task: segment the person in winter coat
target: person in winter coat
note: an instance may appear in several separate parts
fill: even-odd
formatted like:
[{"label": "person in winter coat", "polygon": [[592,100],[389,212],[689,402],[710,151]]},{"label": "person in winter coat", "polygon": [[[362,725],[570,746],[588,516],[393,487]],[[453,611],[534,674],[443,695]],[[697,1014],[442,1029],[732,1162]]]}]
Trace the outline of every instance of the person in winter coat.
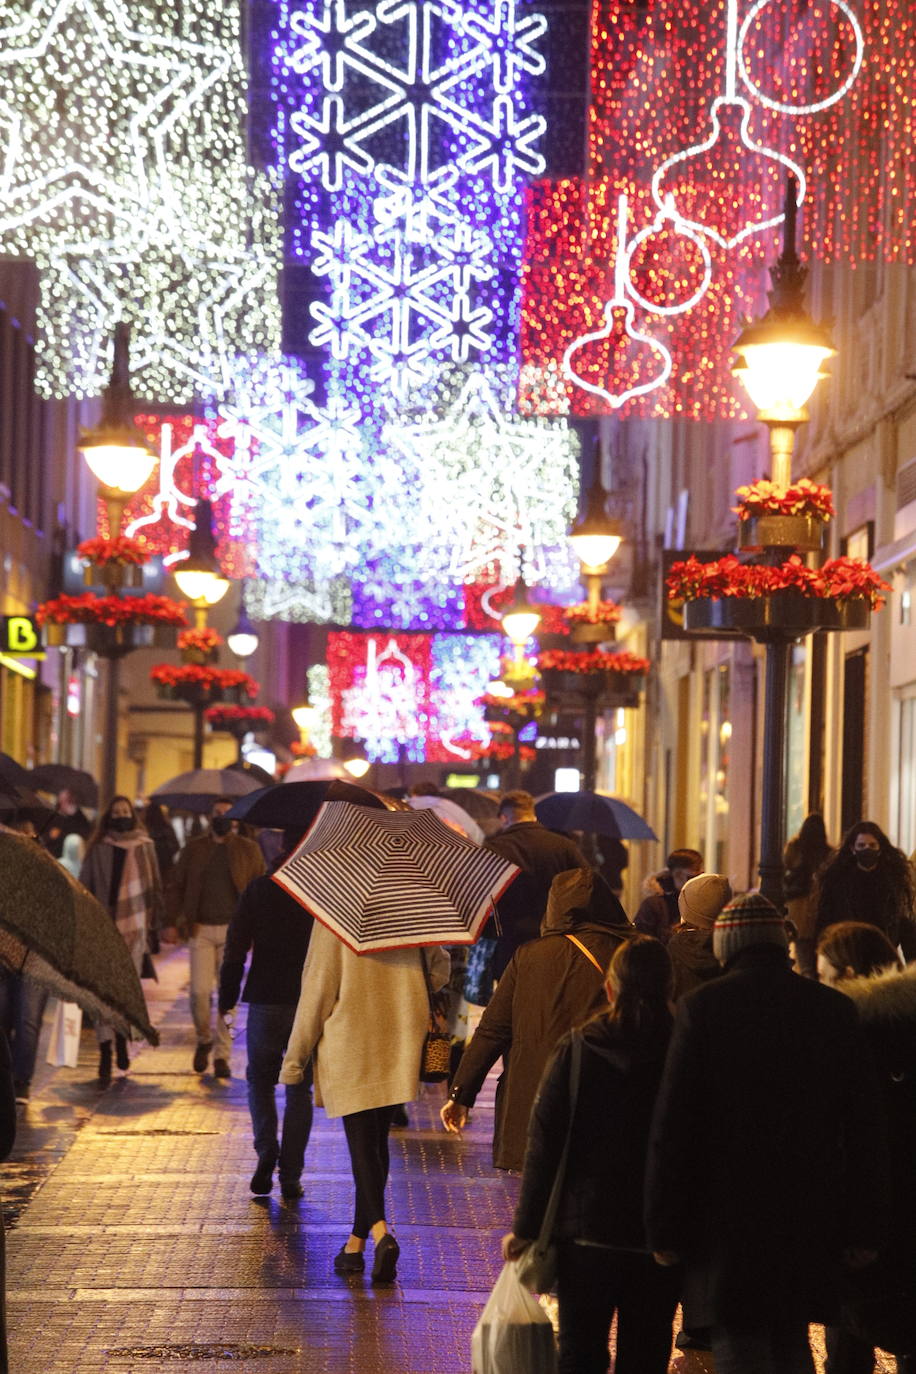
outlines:
[{"label": "person in winter coat", "polygon": [[727,878],[717,874],[701,874],[687,881],[678,893],[679,924],[670,935],[668,949],[673,969],[673,996],[675,1001],[697,986],[721,974],[722,968],[713,952],[713,930],[716,919],[732,896],[732,890]]},{"label": "person in winter coat", "polygon": [[[278,1167],[281,1195],[291,1201],[304,1195],[300,1180],[313,1117],[311,1063],[306,1067],[300,1082],[286,1086],[282,1130],[279,1141],[275,1092],[299,997],[302,970],[315,918],[267,874],[254,879],[244,890],[228,927],[219,981],[218,1008],[221,1018],[229,1015],[238,1003],[246,957],[251,950],[251,963],[242,998],[248,1005],[246,1030],[248,1103],[258,1164],[249,1184],[254,1195],[265,1195],[271,1192],[274,1170]],[[302,837],[301,827],[284,831],[282,849],[274,863],[275,870],[295,849]]]},{"label": "person in winter coat", "polygon": [[827,928],[817,948],[817,967],[820,980],[852,998],[878,1070],[887,1117],[890,1154],[890,1237],[876,1264],[853,1276],[839,1324],[826,1328],[827,1374],[870,1374],[874,1369],[876,1344],[897,1354],[897,1374],[916,1374],[916,1177],[912,1163],[916,1155],[916,965],[901,970],[899,958],[885,935],[869,924],[846,922]]},{"label": "person in winter coat", "polygon": [[685,882],[703,872],[703,857],[698,851],[691,849],[679,849],[671,852],[666,861],[666,868],[650,876],[643,885],[643,900],[634,918],[634,926],[643,933],[652,935],[666,943],[672,931],[679,921],[678,895]]},{"label": "person in winter coat", "polygon": [[[136,971],[140,975],[151,932],[159,930],[163,913],[163,895],[154,845],[142,826],[129,799],[123,796],[115,796],[102,814],[87,847],[79,879],[109,911],[128,948]],[[129,1066],[127,1040],[106,1023],[100,1022],[95,1026],[100,1050],[98,1078],[103,1086],[111,1081],[113,1042],[118,1068],[125,1072]]]},{"label": "person in winter coat", "polygon": [[605,972],[616,948],[634,933],[620,904],[601,877],[588,868],[578,868],[554,878],[540,938],[521,946],[504,973],[455,1072],[449,1100],[442,1109],[441,1118],[447,1130],[459,1133],[493,1064],[503,1055],[505,1067],[497,1089],[493,1152],[495,1168],[520,1171],[523,1161],[530,1113],[543,1070],[560,1037],[606,1005]]},{"label": "person in winter coat", "polygon": [[386,1221],[385,1192],[389,1167],[388,1135],[394,1106],[413,1100],[418,1094],[421,1055],[429,1018],[429,1002],[423,964],[425,959],[433,992],[448,982],[448,958],[444,950],[409,948],[356,955],[325,926],[316,922],[310,940],[292,1029],[279,1078],[286,1085],[302,1084],[313,1061],[317,1102],[330,1118],[342,1117],[355,1185],[355,1216],[350,1236],[335,1257],[334,1271],[343,1275],[363,1272],[365,1244],[370,1235],[375,1243],[372,1282],[389,1283],[395,1278],[400,1248]]},{"label": "person in winter coat", "polygon": [[815,977],[815,926],[817,911],[817,879],[820,871],[835,853],[828,841],[823,817],[815,812],[805,818],[797,834],[787,842],[784,852],[784,892],[787,916],[796,932],[795,945],[795,957],[799,971],[808,977]]},{"label": "person in winter coat", "polygon": [[833,1318],[845,1265],[864,1265],[875,1258],[885,1234],[887,1170],[886,1142],[877,1081],[852,1004],[830,988],[798,976],[790,969],[784,919],[761,894],[749,894],[726,905],[714,927],[714,948],[725,974],[690,993],[679,1004],[650,1137],[646,1184],[647,1238],[660,1264],[684,1261],[684,1304],[692,1327],[710,1327],[716,1374],[814,1374],[807,1323]]},{"label": "person in winter coat", "polygon": [[899,946],[907,963],[916,959],[916,921],[914,917],[914,887],[912,870],[906,857],[874,822],[860,821],[850,828],[834,858],[821,871],[818,884],[815,934],[818,939],[828,926],[847,921],[858,921],[874,925],[884,932],[895,947]]},{"label": "person in winter coat", "polygon": [[615,1374],[666,1374],[671,1350],[672,1321],[680,1289],[680,1271],[655,1265],[647,1247],[642,1214],[642,1193],[649,1128],[671,1031],[671,964],[664,947],[652,937],[637,935],[616,948],[605,983],[609,1006],[563,1039],[545,1071],[532,1112],[520,1194],[511,1234],[502,1241],[504,1258],[513,1259],[539,1234],[569,1127],[571,1054],[574,1037],[581,1040],[581,1068],[568,1157],[553,1236],[558,1248],[559,1374],[607,1374],[610,1325],[617,1312]]},{"label": "person in winter coat", "polygon": [[[16,1130],[16,1110],[12,1061],[8,1044],[4,1033],[0,1029],[0,1163],[8,1158],[15,1142]],[[0,1215],[0,1374],[7,1374],[8,1367],[5,1274],[5,1228],[1,1212]]]}]

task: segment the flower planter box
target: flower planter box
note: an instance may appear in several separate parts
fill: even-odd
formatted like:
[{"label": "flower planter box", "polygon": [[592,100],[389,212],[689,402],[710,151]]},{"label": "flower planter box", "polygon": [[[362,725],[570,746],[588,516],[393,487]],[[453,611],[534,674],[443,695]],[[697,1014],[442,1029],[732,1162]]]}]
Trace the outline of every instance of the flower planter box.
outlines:
[{"label": "flower planter box", "polygon": [[157,682],[156,687],[157,694],[161,699],[182,702],[193,708],[204,707],[218,704],[225,699],[223,694],[217,687],[211,688],[203,684],[195,683],[161,684]]},{"label": "flower planter box", "polygon": [[107,563],[89,563],[84,566],[83,581],[88,588],[104,588],[108,594],[113,594],[124,588],[140,588],[143,584],[143,567],[136,564],[111,562]]},{"label": "flower planter box", "polygon": [[218,648],[213,648],[208,650],[194,647],[187,647],[180,650],[181,659],[182,663],[204,666],[216,663],[219,656]]},{"label": "flower planter box", "polygon": [[568,649],[570,642],[570,637],[568,633],[544,633],[535,635],[539,648],[539,650],[543,652],[551,650],[563,650]]},{"label": "flower planter box", "polygon": [[569,639],[574,644],[597,644],[614,642],[616,638],[616,626],[612,623],[602,623],[594,624],[584,622],[580,623],[574,623],[570,626]]},{"label": "flower planter box", "polygon": [[45,642],[49,646],[85,647],[104,658],[121,657],[141,648],[159,647],[166,648],[174,646],[176,634],[175,627],[149,624],[125,624],[112,626],[94,622],[85,622],[61,624],[48,622],[44,627]]},{"label": "flower planter box", "polygon": [[808,597],[791,589],[756,598],[702,598],[683,602],[684,628],[688,630],[714,630],[751,637],[761,642],[783,639],[798,639],[816,631],[858,630],[867,628],[871,612],[870,604],[866,598],[853,598],[841,601],[826,598]]},{"label": "flower planter box", "polygon": [[826,522],[812,516],[763,515],[740,521],[738,526],[739,548],[743,550],[758,550],[764,548],[794,549],[800,552],[819,552],[823,549],[826,531]]}]

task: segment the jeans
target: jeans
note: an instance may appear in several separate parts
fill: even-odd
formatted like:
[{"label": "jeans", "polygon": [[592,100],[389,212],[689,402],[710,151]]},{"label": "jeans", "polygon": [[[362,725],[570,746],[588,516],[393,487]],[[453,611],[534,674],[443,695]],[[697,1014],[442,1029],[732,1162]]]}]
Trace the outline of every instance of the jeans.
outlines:
[{"label": "jeans", "polygon": [[253,1127],[254,1147],[260,1163],[272,1166],[278,1163],[280,1184],[297,1182],[301,1174],[313,1117],[311,1060],[300,1084],[286,1085],[281,1139],[278,1143],[278,1117],[275,1093],[281,1066],[296,1011],[295,1005],[251,1003],[248,1008],[247,1027],[247,1062],[248,1103]]},{"label": "jeans", "polygon": [[223,1018],[217,1013],[215,1020],[215,1033],[212,1027],[213,1017],[213,993],[217,987],[228,925],[197,924],[189,941],[190,961],[190,1003],[198,1044],[214,1044],[214,1058],[229,1060],[231,1048],[231,1036]]},{"label": "jeans", "polygon": [[752,1330],[717,1327],[712,1330],[712,1347],[717,1374],[814,1374],[815,1368],[809,1342],[807,1324],[796,1319],[781,1317],[777,1311],[766,1317],[766,1326]]},{"label": "jeans", "polygon": [[681,1274],[680,1268],[662,1268],[648,1255],[561,1242],[558,1247],[559,1374],[605,1374],[609,1366],[609,1332],[615,1310],[618,1318],[614,1374],[667,1374],[672,1344],[672,1323],[680,1292]]},{"label": "jeans", "polygon": [[342,1118],[350,1157],[356,1195],[354,1221],[351,1234],[362,1239],[367,1238],[374,1223],[385,1219],[384,1195],[389,1171],[389,1154],[388,1137],[393,1106],[385,1106],[347,1115]]},{"label": "jeans", "polygon": [[43,1015],[49,993],[24,975],[0,969],[0,1025],[6,1031],[10,1044],[14,1082],[18,1085],[29,1085],[34,1072]]}]

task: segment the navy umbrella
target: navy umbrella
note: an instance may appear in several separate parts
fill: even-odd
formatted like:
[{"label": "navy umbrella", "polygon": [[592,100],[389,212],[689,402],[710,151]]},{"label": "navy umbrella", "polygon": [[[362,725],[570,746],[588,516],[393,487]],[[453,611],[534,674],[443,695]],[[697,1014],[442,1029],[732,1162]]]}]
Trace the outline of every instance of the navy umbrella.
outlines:
[{"label": "navy umbrella", "polygon": [[293,783],[280,787],[263,788],[237,800],[227,814],[229,818],[262,827],[282,829],[301,825],[303,832],[311,825],[325,801],[347,801],[353,804],[378,809],[389,809],[383,799],[376,794],[355,784],[336,779],[327,779]]},{"label": "navy umbrella", "polygon": [[536,801],[535,810],[538,820],[551,829],[599,834],[623,840],[658,840],[657,836],[643,817],[625,803],[614,797],[597,792],[581,791],[577,792],[557,792],[546,794]]}]

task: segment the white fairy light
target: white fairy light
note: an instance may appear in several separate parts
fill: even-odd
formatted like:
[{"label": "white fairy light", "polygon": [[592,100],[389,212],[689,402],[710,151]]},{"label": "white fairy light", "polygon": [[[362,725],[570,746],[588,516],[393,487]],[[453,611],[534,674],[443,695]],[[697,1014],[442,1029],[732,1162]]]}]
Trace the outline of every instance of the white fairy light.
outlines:
[{"label": "white fairy light", "polygon": [[766,95],[752,79],[744,58],[744,49],[750,28],[759,14],[771,4],[774,0],[757,0],[742,23],[737,40],[737,58],[739,71],[744,84],[757,101],[769,109],[779,113],[793,115],[807,115],[821,112],[838,102],[850,89],[858,77],[864,57],[865,44],[864,35],[857,16],[845,0],[830,0],[831,4],[842,12],[852,28],[855,38],[855,54],[849,74],[832,94],[816,102],[798,103],[780,102]]}]

